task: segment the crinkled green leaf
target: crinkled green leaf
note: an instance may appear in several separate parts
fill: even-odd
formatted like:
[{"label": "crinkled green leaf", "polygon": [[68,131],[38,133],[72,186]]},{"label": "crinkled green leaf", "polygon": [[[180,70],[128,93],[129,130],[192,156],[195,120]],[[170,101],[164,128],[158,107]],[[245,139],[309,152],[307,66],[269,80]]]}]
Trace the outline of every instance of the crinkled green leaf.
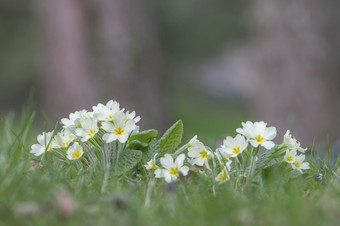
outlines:
[{"label": "crinkled green leaf", "polygon": [[135,167],[140,161],[142,157],[142,152],[138,150],[133,150],[127,149],[123,151],[120,154],[117,168],[117,172],[115,172],[119,175],[125,174],[126,173]]},{"label": "crinkled green leaf", "polygon": [[139,140],[141,142],[145,143],[149,143],[152,139],[157,137],[158,133],[158,131],[153,129],[148,130],[142,131],[136,134],[130,136],[129,140],[130,142],[134,140]]},{"label": "crinkled green leaf", "polygon": [[145,151],[147,149],[148,145],[147,143],[144,143],[138,140],[134,140],[132,141],[128,144],[127,149],[131,149]]},{"label": "crinkled green leaf", "polygon": [[179,120],[172,126],[168,129],[160,139],[160,144],[161,152],[162,154],[167,153],[169,153],[173,151],[178,147],[181,142],[183,134],[183,124],[181,120]]},{"label": "crinkled green leaf", "polygon": [[274,159],[276,153],[275,153],[277,149],[274,147],[273,149],[267,150],[261,154],[256,162],[255,167],[255,174],[256,174],[261,170],[263,169],[270,164],[271,160]]},{"label": "crinkled green leaf", "polygon": [[155,154],[160,152],[160,144],[158,140],[154,139],[149,143],[149,145],[148,149],[146,153],[144,153],[142,161],[144,162],[142,163],[145,163],[149,161],[151,159],[152,159]]}]

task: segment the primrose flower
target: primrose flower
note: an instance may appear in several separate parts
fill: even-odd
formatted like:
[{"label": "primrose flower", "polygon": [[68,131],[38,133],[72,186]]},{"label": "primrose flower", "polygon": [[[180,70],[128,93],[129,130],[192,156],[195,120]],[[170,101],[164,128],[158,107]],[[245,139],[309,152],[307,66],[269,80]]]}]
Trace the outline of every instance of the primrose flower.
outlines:
[{"label": "primrose flower", "polygon": [[310,168],[309,164],[308,162],[304,162],[305,158],[305,155],[301,155],[303,154],[296,156],[295,158],[295,162],[291,164],[293,169],[297,169],[299,172],[303,173],[302,169],[303,170],[311,169]]},{"label": "primrose flower", "polygon": [[[39,144],[33,144],[31,147],[31,151],[29,152],[35,155],[35,156],[39,156],[46,152],[47,151],[51,152],[53,149],[51,148],[54,148],[52,142],[53,131],[47,133],[43,132],[42,134],[38,135],[37,140]],[[47,148],[48,145],[48,150]]]},{"label": "primrose flower", "polygon": [[99,121],[99,122],[106,121],[113,121],[114,115],[121,111],[120,108],[120,106],[118,102],[111,100],[109,101],[108,101],[106,105],[100,104],[96,105],[98,106],[92,106],[94,115],[93,117]]},{"label": "primrose flower", "polygon": [[191,147],[195,145],[195,143],[199,141],[197,138],[199,136],[195,135],[188,143],[188,147]]},{"label": "primrose flower", "polygon": [[173,181],[177,180],[178,177],[180,173],[184,176],[188,175],[189,167],[183,165],[185,158],[185,154],[182,153],[176,158],[175,163],[171,155],[167,154],[162,158],[160,159],[161,165],[166,169],[159,169],[155,170],[155,177],[158,178],[165,178],[165,181],[169,183]]},{"label": "primrose flower", "polygon": [[215,155],[220,165],[223,165],[224,164],[222,160],[222,158],[226,159],[227,160],[226,165],[227,169],[230,170],[231,166],[230,166],[232,162],[230,159],[230,155],[227,154],[225,155],[221,152],[221,148],[218,148],[214,153],[214,157]]},{"label": "primrose flower", "polygon": [[230,178],[230,177],[227,170],[224,168],[215,178],[215,180],[219,182],[219,183],[223,183],[231,179]]},{"label": "primrose flower", "polygon": [[223,145],[221,147],[220,152],[224,153],[223,154],[223,156],[229,155],[231,157],[235,157],[240,154],[247,148],[248,144],[248,143],[244,136],[243,136],[239,134],[234,138],[233,138],[229,136],[223,141]]},{"label": "primrose flower", "polygon": [[302,148],[300,147],[300,143],[291,135],[289,130],[288,129],[285,135],[284,136],[283,146],[284,144],[288,149],[292,150],[296,150],[299,151],[303,153],[308,149],[306,148]]},{"label": "primrose flower", "polygon": [[293,163],[295,162],[295,158],[297,153],[296,150],[287,150],[285,155],[284,157],[284,161],[286,161],[288,163]]},{"label": "primrose flower", "polygon": [[141,117],[140,116],[136,116],[136,115],[135,111],[134,111],[130,113],[128,110],[126,113],[126,122],[129,122],[127,121],[132,120],[136,123],[138,123],[141,119]]},{"label": "primrose flower", "polygon": [[192,158],[190,161],[191,165],[195,164],[199,166],[203,166],[204,165],[209,169],[210,169],[208,161],[212,156],[212,153],[209,151],[207,149],[202,142],[197,141],[193,143],[195,144],[194,145],[188,148],[188,156]]},{"label": "primrose flower", "polygon": [[56,147],[61,148],[67,148],[72,141],[77,137],[68,130],[62,130],[55,136],[53,142],[54,142]]},{"label": "primrose flower", "polygon": [[149,161],[148,161],[146,165],[144,165],[147,170],[155,169],[159,169],[159,168],[156,164],[156,157],[158,153],[156,153],[153,158]]},{"label": "primrose flower", "polygon": [[118,112],[113,119],[113,122],[102,122],[102,128],[109,133],[107,133],[103,135],[103,140],[109,143],[115,140],[119,140],[120,143],[124,143],[127,141],[130,134],[136,127],[135,122],[134,120],[127,120],[127,115],[122,112]]},{"label": "primrose flower", "polygon": [[76,142],[71,146],[70,146],[66,153],[67,153],[67,158],[70,160],[74,160],[78,159],[82,156],[84,152],[83,153],[83,149],[81,145],[78,145],[80,144]]},{"label": "primrose flower", "polygon": [[274,127],[266,127],[267,125],[268,124],[262,121],[253,123],[249,121],[245,122],[247,123],[242,123],[243,127],[244,128],[239,128],[235,131],[249,139],[249,141],[253,147],[258,147],[259,145],[267,149],[272,149],[275,145],[276,144],[270,140],[273,140],[276,136],[276,128]]},{"label": "primrose flower", "polygon": [[[222,150],[222,146],[221,148],[217,148],[215,152],[215,155],[219,158],[223,158],[222,157],[227,160],[230,160],[231,156],[232,155],[223,151]],[[222,161],[220,159],[218,160]]]},{"label": "primrose flower", "polygon": [[86,119],[90,119],[93,117],[93,113],[86,110],[82,110],[80,111],[75,111],[74,113],[70,113],[69,118],[65,118],[61,119],[61,123],[63,124],[63,128],[71,130],[71,132],[73,132],[74,133],[77,128],[82,128],[81,121]]},{"label": "primrose flower", "polygon": [[75,131],[77,136],[80,137],[82,142],[85,142],[92,138],[96,135],[98,131],[98,127],[97,122],[96,120],[88,118],[85,119],[80,121],[81,127],[82,128],[77,128]]}]

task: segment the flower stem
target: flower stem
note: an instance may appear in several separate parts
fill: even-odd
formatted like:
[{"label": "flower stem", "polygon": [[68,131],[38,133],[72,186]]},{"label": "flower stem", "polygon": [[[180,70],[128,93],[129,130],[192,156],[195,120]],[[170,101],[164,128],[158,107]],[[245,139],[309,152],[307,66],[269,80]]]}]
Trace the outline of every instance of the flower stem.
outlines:
[{"label": "flower stem", "polygon": [[107,185],[109,177],[111,166],[111,161],[109,161],[108,154],[109,150],[108,149],[109,145],[105,144],[104,149],[104,170],[105,168],[103,183],[101,190],[101,191],[103,194],[106,190]]},{"label": "flower stem", "polygon": [[249,180],[251,180],[253,176],[255,166],[255,162],[256,154],[257,154],[259,150],[259,145],[258,147],[253,149],[251,154],[250,169],[247,181],[248,184]]},{"label": "flower stem", "polygon": [[176,149],[175,155],[178,155],[187,149],[189,145],[187,144],[184,145],[177,150]]},{"label": "flower stem", "polygon": [[115,169],[115,173],[117,173],[118,169],[119,157],[120,153],[118,140],[116,143],[116,147],[115,150],[116,154]]},{"label": "flower stem", "polygon": [[150,205],[151,196],[153,187],[154,187],[155,181],[154,182],[153,177],[151,177],[148,183],[147,192],[146,190],[145,204],[144,204],[146,207]]},{"label": "flower stem", "polygon": [[103,183],[101,190],[101,191],[103,194],[106,190],[107,185],[109,177],[109,170],[110,172],[111,165],[108,161],[106,164],[104,176]]}]

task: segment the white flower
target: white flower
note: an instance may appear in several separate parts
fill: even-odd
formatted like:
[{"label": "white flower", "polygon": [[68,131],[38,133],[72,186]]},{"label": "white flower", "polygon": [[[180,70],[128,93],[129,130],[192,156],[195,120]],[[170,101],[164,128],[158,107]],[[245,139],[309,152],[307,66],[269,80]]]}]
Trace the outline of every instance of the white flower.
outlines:
[{"label": "white flower", "polygon": [[127,120],[127,119],[126,115],[122,112],[118,112],[113,119],[113,122],[104,122],[103,121],[101,129],[102,128],[109,133],[104,134],[102,139],[108,143],[109,143],[115,140],[119,140],[120,143],[125,143],[127,140],[131,132],[136,128],[135,121],[133,120]]},{"label": "white flower", "polygon": [[233,138],[229,136],[223,141],[223,144],[219,150],[219,151],[223,153],[222,155],[225,156],[229,155],[231,157],[235,157],[240,154],[247,148],[248,144],[247,140],[242,135],[238,134],[235,138]]},{"label": "white flower", "polygon": [[[221,148],[217,148],[215,152],[215,156],[216,154],[218,158],[222,157],[226,159],[227,160],[229,160],[231,158],[231,154],[223,152],[222,150],[222,146]],[[219,160],[221,161],[220,158]]]},{"label": "white flower", "polygon": [[244,128],[239,128],[235,131],[249,139],[249,141],[253,147],[257,147],[260,145],[267,149],[272,149],[275,145],[276,144],[270,140],[273,140],[276,136],[276,129],[275,127],[271,127],[267,128],[267,123],[266,123],[262,121],[253,123],[249,121],[245,122],[247,123],[242,123],[243,127]]},{"label": "white flower", "polygon": [[177,180],[180,172],[184,177],[188,174],[189,168],[189,167],[183,165],[185,158],[185,154],[182,153],[176,158],[175,163],[171,155],[167,154],[162,158],[160,159],[161,165],[166,169],[159,169],[155,170],[155,177],[158,178],[162,178],[164,177],[166,182],[170,183],[171,182]]},{"label": "white flower", "polygon": [[212,154],[210,151],[208,151],[204,144],[198,141],[196,141],[193,146],[189,147],[188,150],[188,156],[192,158],[190,161],[191,164],[195,164],[199,166],[201,166],[205,165],[208,169],[210,168],[208,162],[209,159],[211,158]]},{"label": "white flower", "polygon": [[100,104],[96,105],[98,106],[93,106],[93,110],[94,118],[99,121],[101,122],[104,121],[112,121],[115,115],[116,114],[121,111],[120,108],[120,106],[118,102],[111,100],[109,101],[108,101],[106,105]]},{"label": "white flower", "polygon": [[223,163],[222,158],[226,159],[227,161],[225,165],[229,171],[231,167],[232,166],[230,166],[232,162],[230,159],[230,155],[228,154],[227,154],[223,156],[223,153],[221,153],[221,148],[219,148],[214,152],[214,156],[216,156],[217,160],[218,160],[220,165],[221,165],[225,164]]},{"label": "white flower", "polygon": [[[35,155],[35,156],[39,156],[46,152],[47,151],[51,152],[53,147],[52,141],[51,140],[53,135],[53,131],[47,133],[43,132],[42,134],[38,135],[37,140],[39,144],[33,144],[31,147],[31,151],[29,152]],[[48,145],[48,150],[46,150],[47,148]]]},{"label": "white flower", "polygon": [[86,119],[90,119],[93,117],[93,113],[91,112],[87,112],[87,110],[80,110],[82,111],[77,111],[73,113],[70,113],[69,118],[65,118],[61,119],[61,123],[63,124],[63,128],[68,129],[73,133],[74,133],[77,128],[82,128],[81,121]]},{"label": "white flower", "polygon": [[136,115],[135,111],[134,111],[130,113],[128,110],[126,113],[126,122],[129,122],[127,121],[132,120],[136,123],[138,123],[141,119],[141,117],[140,116],[136,116]]},{"label": "white flower", "polygon": [[74,160],[78,159],[82,156],[84,152],[83,153],[83,149],[81,145],[78,144],[80,143],[75,142],[74,144],[70,146],[66,153],[67,153],[67,158],[70,160]]},{"label": "white flower", "polygon": [[77,137],[68,130],[62,130],[55,136],[53,142],[54,142],[56,147],[61,148],[67,148],[72,141]]},{"label": "white flower", "polygon": [[188,147],[191,147],[195,145],[195,143],[199,141],[197,138],[199,136],[195,135],[188,143]]},{"label": "white flower", "polygon": [[219,183],[223,183],[229,180],[230,178],[230,177],[227,170],[224,168],[215,178],[215,180],[219,182]]},{"label": "white flower", "polygon": [[288,163],[293,163],[295,162],[295,158],[297,153],[296,150],[287,150],[285,155],[284,157],[284,161],[286,161]]},{"label": "white flower", "polygon": [[291,150],[295,150],[299,151],[303,153],[308,149],[306,148],[302,148],[300,147],[300,143],[291,135],[289,130],[288,129],[285,135],[284,134],[284,139],[283,143],[287,148]]},{"label": "white flower", "polygon": [[156,161],[155,159],[158,154],[159,153],[156,153],[153,158],[149,161],[148,161],[146,165],[144,165],[147,170],[155,169],[159,169],[160,168],[156,165]]},{"label": "white flower", "polygon": [[303,154],[296,156],[295,158],[295,162],[291,164],[293,169],[297,169],[299,172],[303,173],[302,169],[303,170],[310,169],[309,163],[307,162],[303,162],[305,159],[305,155],[301,155]]},{"label": "white flower", "polygon": [[76,129],[76,135],[81,138],[81,141],[84,142],[88,141],[89,139],[94,137],[97,133],[98,132],[98,128],[97,121],[93,119],[87,118],[85,119],[80,121],[81,127],[81,128]]}]

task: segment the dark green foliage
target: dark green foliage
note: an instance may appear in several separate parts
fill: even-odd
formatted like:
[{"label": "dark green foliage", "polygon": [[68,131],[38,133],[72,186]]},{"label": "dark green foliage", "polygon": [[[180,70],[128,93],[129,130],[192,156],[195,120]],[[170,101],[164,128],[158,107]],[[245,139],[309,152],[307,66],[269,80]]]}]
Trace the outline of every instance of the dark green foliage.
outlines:
[{"label": "dark green foliage", "polygon": [[161,152],[162,154],[169,153],[173,152],[179,145],[181,142],[183,135],[183,124],[181,120],[178,121],[168,129],[160,139],[160,144]]},{"label": "dark green foliage", "polygon": [[142,152],[137,150],[133,150],[127,149],[123,151],[120,153],[119,158],[117,169],[117,174],[120,175],[127,173],[129,171],[135,167],[140,161],[142,157]]},{"label": "dark green foliage", "polygon": [[160,144],[158,140],[154,139],[149,143],[149,146],[147,152],[143,155],[143,159],[142,160],[143,164],[144,164],[148,161],[153,158],[156,153],[160,153]]},{"label": "dark green foliage", "polygon": [[149,129],[151,130],[145,130],[138,133],[130,136],[129,139],[130,142],[136,140],[137,140],[143,143],[149,143],[152,139],[157,137],[158,133],[158,131],[153,129]]}]

